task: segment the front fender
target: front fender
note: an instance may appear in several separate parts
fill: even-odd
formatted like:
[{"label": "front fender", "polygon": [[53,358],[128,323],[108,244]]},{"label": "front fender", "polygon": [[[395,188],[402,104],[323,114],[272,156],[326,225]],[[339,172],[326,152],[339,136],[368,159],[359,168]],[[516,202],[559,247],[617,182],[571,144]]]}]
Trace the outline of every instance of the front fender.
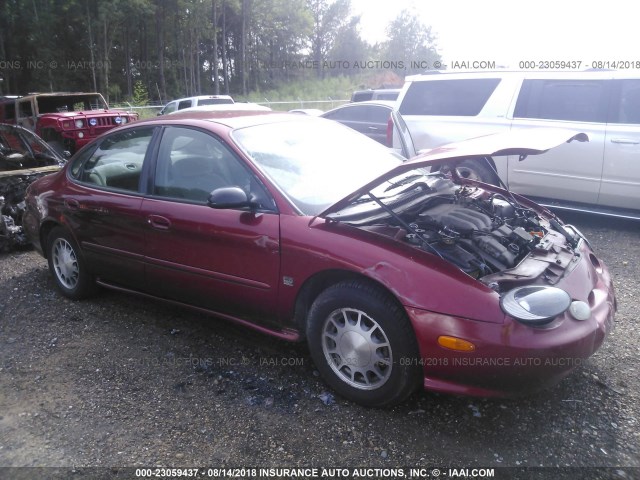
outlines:
[{"label": "front fender", "polygon": [[281,223],[282,240],[281,249],[282,254],[281,271],[283,282],[280,299],[281,311],[286,318],[291,318],[297,294],[306,280],[322,272],[333,271],[342,271],[364,276],[385,287],[406,308],[413,308],[491,323],[504,323],[505,316],[500,308],[498,294],[485,285],[466,274],[450,263],[436,256],[389,237],[359,229],[345,224],[316,220],[310,225],[301,217],[282,216]]}]

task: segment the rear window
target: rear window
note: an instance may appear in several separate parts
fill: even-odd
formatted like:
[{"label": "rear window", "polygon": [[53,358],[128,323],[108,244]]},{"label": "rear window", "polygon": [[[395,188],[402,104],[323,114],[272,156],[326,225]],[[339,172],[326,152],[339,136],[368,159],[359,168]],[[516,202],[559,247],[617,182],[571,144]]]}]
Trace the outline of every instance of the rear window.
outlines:
[{"label": "rear window", "polygon": [[213,99],[202,99],[198,100],[198,106],[208,105],[223,104],[232,104],[235,102],[230,98],[215,98]]},{"label": "rear window", "polygon": [[379,100],[388,100],[392,101],[397,99],[399,92],[393,91],[395,92],[379,92],[375,97]]},{"label": "rear window", "polygon": [[410,85],[399,110],[402,115],[468,116],[477,116],[500,82],[500,78],[484,78],[482,79],[459,79],[424,81],[416,81]]},{"label": "rear window", "polygon": [[373,99],[373,91],[364,91],[360,92],[353,92],[351,100],[352,102],[356,102],[365,101]]},{"label": "rear window", "polygon": [[514,118],[526,118],[589,122],[606,122],[606,103],[605,90],[606,84],[604,80],[524,80],[514,113]]}]

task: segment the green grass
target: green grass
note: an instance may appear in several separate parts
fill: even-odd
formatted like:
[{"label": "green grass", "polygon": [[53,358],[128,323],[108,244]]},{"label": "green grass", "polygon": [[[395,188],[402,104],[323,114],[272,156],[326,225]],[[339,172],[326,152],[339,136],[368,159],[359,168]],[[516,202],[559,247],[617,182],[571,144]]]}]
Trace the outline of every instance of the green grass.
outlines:
[{"label": "green grass", "polygon": [[[328,110],[350,100],[352,92],[358,89],[361,83],[357,77],[332,77],[331,78],[298,80],[283,85],[276,89],[252,92],[245,97],[235,96],[236,101],[245,101],[263,104],[269,106],[275,110],[288,110],[296,108],[317,108],[323,110]],[[270,102],[287,102],[274,104]]]}]

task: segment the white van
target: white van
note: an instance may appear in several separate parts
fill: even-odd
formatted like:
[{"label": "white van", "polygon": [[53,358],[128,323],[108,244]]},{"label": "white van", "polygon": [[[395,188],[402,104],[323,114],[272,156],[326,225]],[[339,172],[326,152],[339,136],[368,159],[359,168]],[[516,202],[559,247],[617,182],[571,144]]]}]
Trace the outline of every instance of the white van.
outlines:
[{"label": "white van", "polygon": [[165,105],[158,115],[165,115],[180,110],[193,107],[205,105],[226,104],[235,104],[233,98],[227,95],[205,95],[199,96],[189,97],[172,101]]},{"label": "white van", "polygon": [[540,203],[557,207],[640,218],[640,72],[608,71],[535,72],[485,71],[462,73],[438,72],[408,77],[395,107],[407,123],[416,149],[428,149],[465,139],[512,129],[540,127],[560,127],[587,133],[591,141],[557,148],[547,154],[532,156],[522,161],[516,156],[503,157],[506,161],[489,159],[485,165],[462,160],[458,166],[459,174],[490,183],[497,183],[496,174],[511,190],[533,198]]}]

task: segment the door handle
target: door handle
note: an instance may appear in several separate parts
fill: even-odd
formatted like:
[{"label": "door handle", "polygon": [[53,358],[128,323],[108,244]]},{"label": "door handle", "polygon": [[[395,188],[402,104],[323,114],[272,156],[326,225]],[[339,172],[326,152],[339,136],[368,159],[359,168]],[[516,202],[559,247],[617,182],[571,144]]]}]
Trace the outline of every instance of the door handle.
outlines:
[{"label": "door handle", "polygon": [[617,144],[640,144],[640,140],[629,139],[625,138],[613,138],[612,137],[611,142]]},{"label": "door handle", "polygon": [[378,131],[378,127],[372,126],[368,126],[367,128],[369,129],[367,130]]},{"label": "door handle", "polygon": [[160,230],[169,230],[171,226],[171,221],[165,217],[157,215],[149,215],[147,218],[147,223],[153,228]]}]

